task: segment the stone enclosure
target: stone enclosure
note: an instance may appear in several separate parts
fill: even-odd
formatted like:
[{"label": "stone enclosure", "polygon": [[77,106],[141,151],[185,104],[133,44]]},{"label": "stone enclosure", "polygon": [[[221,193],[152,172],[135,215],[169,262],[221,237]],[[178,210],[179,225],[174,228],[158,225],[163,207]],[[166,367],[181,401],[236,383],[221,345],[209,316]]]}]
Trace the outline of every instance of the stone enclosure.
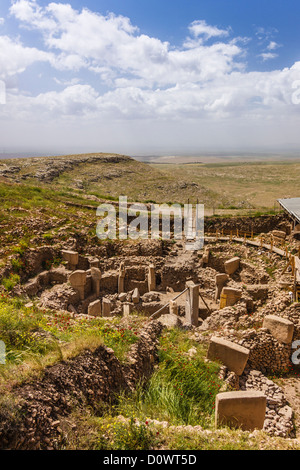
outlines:
[{"label": "stone enclosure", "polygon": [[[31,253],[33,267],[22,287],[23,293],[44,308],[67,311],[74,315],[88,315],[92,317],[108,317],[140,314],[153,318],[159,318],[168,327],[180,326],[190,329],[194,339],[207,345],[207,360],[219,361],[226,372],[224,377],[231,388],[231,396],[221,393],[216,399],[216,423],[228,421],[231,426],[233,413],[240,417],[236,420],[239,426],[247,428],[263,428],[276,435],[289,436],[292,429],[291,409],[278,392],[279,400],[271,392],[273,384],[267,383],[266,374],[285,371],[291,364],[291,345],[294,340],[300,338],[300,311],[298,303],[293,303],[288,289],[281,284],[283,272],[289,275],[290,267],[286,270],[286,259],[261,247],[249,248],[244,244],[234,245],[216,240],[206,242],[204,249],[198,252],[186,251],[183,242],[172,242],[166,243],[160,240],[125,244],[121,247],[102,246],[98,249],[89,247],[59,247],[44,247],[37,254]],[[42,253],[46,260],[58,255],[61,261],[58,265],[43,270],[44,264],[37,262]],[[282,234],[275,233],[271,235],[282,240]],[[276,274],[267,269],[270,265]]]}]

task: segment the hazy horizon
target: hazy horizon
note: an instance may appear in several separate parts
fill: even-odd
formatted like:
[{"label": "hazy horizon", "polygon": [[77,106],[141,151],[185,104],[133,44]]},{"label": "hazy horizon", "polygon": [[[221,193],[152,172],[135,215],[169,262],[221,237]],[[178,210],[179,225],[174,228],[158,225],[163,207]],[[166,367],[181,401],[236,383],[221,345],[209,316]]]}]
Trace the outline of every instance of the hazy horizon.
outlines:
[{"label": "hazy horizon", "polygon": [[288,153],[300,150],[300,31],[298,24],[300,5],[296,0],[266,4],[258,0],[214,0],[191,0],[187,3],[182,0],[141,2],[136,0],[72,0],[65,4],[57,0],[2,0],[0,6],[0,146],[5,153],[33,153],[60,154],[94,152],[105,152],[135,155],[197,154],[223,152]]}]

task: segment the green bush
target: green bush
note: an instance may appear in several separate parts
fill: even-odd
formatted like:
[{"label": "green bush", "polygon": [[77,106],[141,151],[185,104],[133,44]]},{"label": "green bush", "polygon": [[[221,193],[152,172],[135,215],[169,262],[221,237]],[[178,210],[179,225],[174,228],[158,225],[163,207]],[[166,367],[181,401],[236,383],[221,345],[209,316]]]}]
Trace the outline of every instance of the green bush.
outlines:
[{"label": "green bush", "polygon": [[3,278],[2,280],[2,284],[7,291],[12,291],[15,286],[20,282],[20,276],[17,274],[9,274],[11,275],[7,278]]}]

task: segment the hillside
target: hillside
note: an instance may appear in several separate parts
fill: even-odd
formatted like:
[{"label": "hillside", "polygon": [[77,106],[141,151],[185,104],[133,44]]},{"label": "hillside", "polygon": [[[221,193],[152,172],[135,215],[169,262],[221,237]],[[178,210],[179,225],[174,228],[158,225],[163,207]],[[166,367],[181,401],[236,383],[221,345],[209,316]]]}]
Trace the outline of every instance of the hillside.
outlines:
[{"label": "hillside", "polygon": [[0,181],[43,187],[44,186],[58,191],[73,192],[83,196],[92,195],[99,197],[118,198],[121,194],[127,196],[130,201],[165,203],[187,203],[188,199],[201,202],[209,207],[224,203],[224,197],[216,191],[212,191],[207,184],[196,183],[186,171],[167,172],[124,155],[108,154],[98,154],[73,155],[50,157],[41,157],[0,160]]},{"label": "hillside", "polygon": [[117,199],[121,195],[126,195],[130,201],[165,203],[177,203],[198,202],[205,205],[206,215],[216,214],[220,215],[237,213],[247,215],[259,211],[273,211],[279,198],[300,196],[300,160],[278,160],[244,161],[237,158],[233,161],[195,163],[187,159],[188,164],[179,163],[158,164],[154,162],[146,163],[124,155],[97,153],[92,154],[6,159],[0,160],[0,182],[34,186],[75,195],[82,198]]}]

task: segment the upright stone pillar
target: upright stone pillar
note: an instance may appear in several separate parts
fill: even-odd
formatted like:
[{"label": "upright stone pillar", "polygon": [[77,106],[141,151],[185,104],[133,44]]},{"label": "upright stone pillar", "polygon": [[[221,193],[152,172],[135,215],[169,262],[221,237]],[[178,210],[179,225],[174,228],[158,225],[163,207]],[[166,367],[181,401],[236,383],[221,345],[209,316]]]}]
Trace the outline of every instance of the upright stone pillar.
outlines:
[{"label": "upright stone pillar", "polygon": [[101,316],[101,301],[99,300],[95,300],[95,301],[90,303],[88,307],[88,315],[93,316]]},{"label": "upright stone pillar", "polygon": [[148,288],[149,292],[151,291],[155,291],[156,287],[155,269],[154,265],[152,263],[148,268]]},{"label": "upright stone pillar", "polygon": [[220,273],[222,274],[217,274],[215,277],[216,284],[215,299],[216,301],[220,299],[220,296],[225,283],[228,281],[229,277],[226,273]]},{"label": "upright stone pillar", "polygon": [[102,301],[102,316],[105,317],[110,317],[111,315],[111,301],[109,299],[103,298]]},{"label": "upright stone pillar", "polygon": [[78,264],[79,260],[79,256],[78,252],[76,252],[68,250],[62,250],[61,255],[62,253],[62,257],[67,263],[68,269],[73,270],[75,270]]},{"label": "upright stone pillar", "polygon": [[118,283],[118,292],[119,294],[125,291],[125,286],[124,288],[125,282],[125,275],[126,273],[123,261],[120,266],[119,272]]},{"label": "upright stone pillar", "polygon": [[95,293],[97,297],[99,296],[100,292],[100,288],[101,272],[98,268],[94,267],[92,267],[91,270],[92,283],[92,287],[93,293]]},{"label": "upright stone pillar", "polygon": [[133,305],[131,303],[127,302],[123,304],[123,316],[129,316],[131,314]]},{"label": "upright stone pillar", "polygon": [[85,292],[86,276],[87,276],[86,271],[80,270],[78,270],[69,275],[69,281],[74,289],[79,292],[80,300],[84,300],[85,296]]},{"label": "upright stone pillar", "polygon": [[90,258],[89,261],[90,268],[99,268],[99,259],[97,258]]},{"label": "upright stone pillar", "polygon": [[138,304],[140,300],[140,296],[138,288],[135,288],[132,295],[132,301],[134,304]]},{"label": "upright stone pillar", "polygon": [[185,311],[186,321],[189,323],[194,326],[198,326],[199,310],[199,286],[195,285],[194,281],[189,281],[185,283],[188,289],[186,293],[186,300]]}]

